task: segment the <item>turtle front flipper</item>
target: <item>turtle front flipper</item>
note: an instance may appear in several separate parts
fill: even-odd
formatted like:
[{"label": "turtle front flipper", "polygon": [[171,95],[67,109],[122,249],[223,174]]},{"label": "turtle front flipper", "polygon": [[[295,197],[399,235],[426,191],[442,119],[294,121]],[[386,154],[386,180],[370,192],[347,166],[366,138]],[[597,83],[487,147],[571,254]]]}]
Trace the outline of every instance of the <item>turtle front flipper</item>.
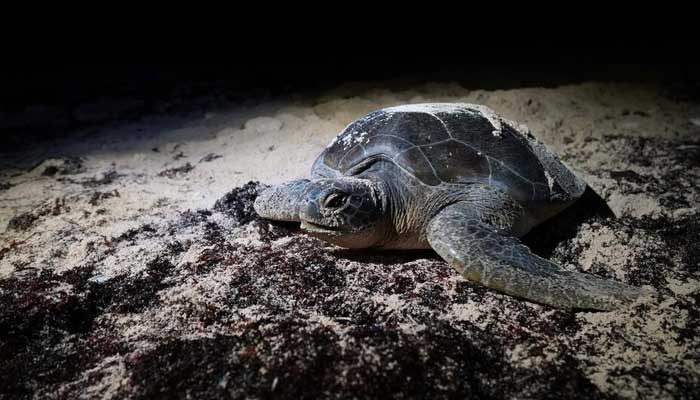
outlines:
[{"label": "turtle front flipper", "polygon": [[469,280],[510,295],[560,308],[572,308],[606,310],[611,310],[628,304],[645,292],[640,288],[582,273],[563,270],[555,264],[534,254],[516,238],[486,222],[482,215],[477,215],[472,204],[466,203],[457,203],[444,209],[430,221],[427,234],[428,240],[433,249]]},{"label": "turtle front flipper", "polygon": [[254,203],[254,209],[261,217],[279,221],[300,222],[299,210],[303,202],[303,197],[310,181],[306,179],[299,179],[281,185],[273,186],[263,190],[257,197]]}]

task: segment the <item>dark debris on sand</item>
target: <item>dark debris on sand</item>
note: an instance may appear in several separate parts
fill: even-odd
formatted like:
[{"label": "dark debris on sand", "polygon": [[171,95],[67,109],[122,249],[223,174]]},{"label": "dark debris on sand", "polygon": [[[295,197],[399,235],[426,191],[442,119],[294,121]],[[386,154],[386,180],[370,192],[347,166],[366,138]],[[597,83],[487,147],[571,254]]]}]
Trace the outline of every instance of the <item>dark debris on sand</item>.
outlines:
[{"label": "dark debris on sand", "polygon": [[185,165],[168,169],[162,171],[157,175],[164,177],[173,178],[184,175],[188,173],[194,169],[194,165],[193,167],[188,161]]},{"label": "dark debris on sand", "polygon": [[67,182],[80,185],[87,188],[96,188],[96,187],[109,185],[113,183],[118,179],[124,175],[119,173],[115,170],[109,170],[109,171],[102,173],[100,177],[95,176],[90,178],[78,180],[72,178],[62,177],[57,179],[58,181],[63,182]]},{"label": "dark debris on sand", "polygon": [[31,228],[33,224],[38,218],[37,216],[29,212],[25,212],[15,216],[8,222],[7,230],[11,230],[20,231],[25,231]]},{"label": "dark debris on sand", "polygon": [[57,165],[50,165],[45,168],[42,173],[42,176],[69,175],[78,174],[84,170],[83,164],[83,160],[79,158],[75,157],[70,157],[68,158],[60,159],[60,163]]},{"label": "dark debris on sand", "polygon": [[[636,342],[618,330],[597,328],[583,315],[522,302],[455,278],[455,273],[431,252],[362,252],[334,249],[298,233],[294,224],[273,224],[258,217],[251,206],[263,185],[251,182],[224,195],[208,210],[185,211],[166,224],[146,224],[109,239],[109,249],[88,265],[59,274],[26,270],[0,281],[0,369],[2,398],[75,398],[88,392],[95,397],[132,398],[488,398],[616,398],[591,382],[591,370],[598,359],[620,364],[604,370],[608,379],[632,380],[641,390],[660,391],[662,397],[689,397],[698,390],[698,369],[681,362],[629,365],[608,356],[605,350],[617,344],[636,352],[645,341]],[[538,252],[564,264],[579,264],[587,245],[576,239],[583,233],[614,232],[613,242],[638,251],[621,266],[629,283],[655,286],[664,298],[676,301],[663,312],[686,314],[684,326],[662,326],[673,323],[661,316],[661,328],[677,334],[677,345],[697,346],[700,321],[698,292],[678,296],[668,289],[668,279],[699,279],[700,213],[675,218],[670,212],[658,218],[623,216],[615,220],[592,194],[586,205],[554,221],[527,240]],[[146,242],[157,244],[139,271],[109,278],[99,274],[100,264],[120,248],[131,248]],[[666,182],[634,172],[599,171],[623,187],[628,183],[651,184],[647,191],[678,193],[677,181]],[[31,230],[37,215],[21,215],[12,220],[12,229]],[[659,250],[647,255],[634,239],[657,240]],[[641,304],[631,311],[650,319],[655,305]],[[700,190],[685,186],[683,199],[690,201]],[[602,275],[614,273],[605,264],[588,271]],[[95,192],[89,201],[98,204],[111,194]],[[644,151],[662,147],[663,143],[636,143]],[[232,239],[252,235],[260,244],[241,243]],[[698,365],[698,352],[690,346],[685,356]],[[458,309],[474,312],[469,320],[456,317]],[[674,156],[696,169],[692,157]],[[125,333],[129,327],[147,334]],[[184,257],[197,247],[196,257]],[[138,325],[131,317],[145,318]],[[681,201],[667,205],[680,208]]]}]

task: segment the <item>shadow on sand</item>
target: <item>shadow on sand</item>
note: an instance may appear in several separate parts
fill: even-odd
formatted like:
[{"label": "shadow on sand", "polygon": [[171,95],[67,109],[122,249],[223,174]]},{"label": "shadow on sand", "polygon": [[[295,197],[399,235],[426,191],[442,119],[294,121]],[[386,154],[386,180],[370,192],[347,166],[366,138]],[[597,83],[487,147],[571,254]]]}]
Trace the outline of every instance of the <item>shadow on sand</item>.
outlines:
[{"label": "shadow on sand", "polygon": [[534,228],[526,235],[522,239],[523,243],[530,247],[533,252],[542,257],[549,258],[552,254],[555,248],[562,242],[571,239],[576,236],[579,228],[583,223],[598,219],[615,218],[615,214],[601,197],[588,185],[586,190],[581,198],[569,207],[560,213]]}]

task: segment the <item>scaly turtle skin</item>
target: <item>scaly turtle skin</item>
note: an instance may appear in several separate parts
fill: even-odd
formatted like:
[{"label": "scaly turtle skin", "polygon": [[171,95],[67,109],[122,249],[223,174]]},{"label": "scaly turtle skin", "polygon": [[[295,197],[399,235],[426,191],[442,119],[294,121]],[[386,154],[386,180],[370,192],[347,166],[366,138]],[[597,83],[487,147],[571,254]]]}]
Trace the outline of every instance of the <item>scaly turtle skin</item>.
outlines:
[{"label": "scaly turtle skin", "polygon": [[508,294],[556,307],[610,310],[633,300],[643,293],[639,288],[582,273],[566,271],[533,253],[517,239],[534,227],[567,207],[583,194],[587,185],[524,128],[497,115],[487,107],[470,104],[415,104],[388,108],[373,112],[348,125],[319,156],[311,170],[312,180],[302,179],[268,189],[259,196],[254,206],[259,215],[270,219],[301,222],[301,228],[314,236],[344,247],[401,249],[432,248],[467,279]]}]

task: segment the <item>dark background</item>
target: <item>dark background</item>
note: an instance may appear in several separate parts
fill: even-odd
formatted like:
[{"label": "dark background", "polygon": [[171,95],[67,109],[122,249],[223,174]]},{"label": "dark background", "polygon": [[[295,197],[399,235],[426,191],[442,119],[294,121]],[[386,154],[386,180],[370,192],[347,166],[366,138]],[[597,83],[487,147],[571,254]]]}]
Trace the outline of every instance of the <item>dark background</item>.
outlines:
[{"label": "dark background", "polygon": [[[64,64],[47,65],[41,63],[5,65],[0,70],[0,132],[3,152],[26,147],[37,141],[69,134],[71,130],[114,120],[133,119],[148,113],[198,111],[214,97],[217,103],[249,103],[291,93],[315,92],[353,81],[373,82],[382,80],[382,85],[401,87],[424,81],[457,82],[470,89],[503,89],[528,86],[553,86],[591,81],[641,82],[663,85],[671,98],[680,101],[697,101],[700,97],[700,68],[695,56],[700,48],[697,41],[612,41],[603,46],[557,43],[549,41],[518,47],[509,46],[473,48],[456,56],[445,57],[443,52],[420,45],[395,51],[400,56],[393,58],[354,52],[333,57],[309,57],[302,62],[270,63],[231,62],[218,64]],[[86,106],[96,103],[102,108],[99,112],[84,112]]]}]

